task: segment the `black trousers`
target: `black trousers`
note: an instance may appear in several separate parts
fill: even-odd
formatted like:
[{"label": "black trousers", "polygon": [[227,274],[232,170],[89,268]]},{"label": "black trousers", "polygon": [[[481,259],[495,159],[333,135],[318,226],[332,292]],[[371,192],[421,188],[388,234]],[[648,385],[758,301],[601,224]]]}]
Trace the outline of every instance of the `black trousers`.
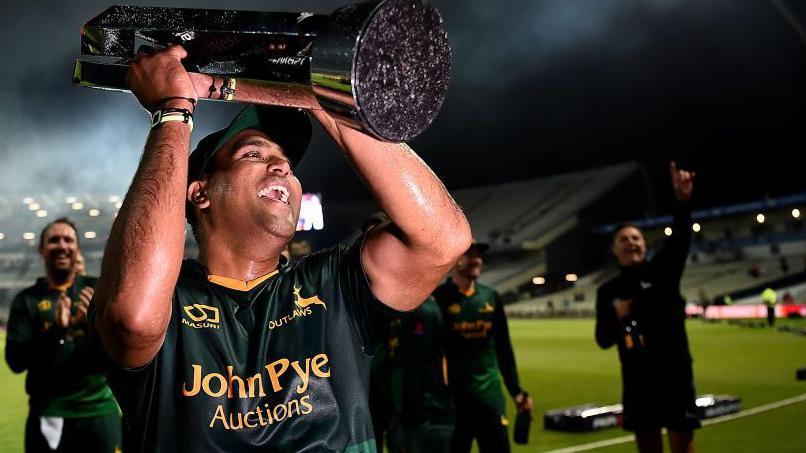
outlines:
[{"label": "black trousers", "polygon": [[50,453],[54,452],[63,453],[115,453],[121,446],[122,427],[120,415],[116,414],[92,417],[74,418],[64,418],[61,435],[56,449],[51,449],[41,429],[41,423],[40,416],[35,414],[29,414],[26,424],[25,433],[25,453]]},{"label": "black trousers", "polygon": [[480,453],[510,453],[510,447],[507,430],[507,421],[504,416],[503,405],[481,400],[471,395],[457,395],[456,402],[456,422],[450,449],[451,453],[465,453],[470,452],[473,439],[477,441]]},{"label": "black trousers", "polygon": [[661,374],[652,369],[633,370],[623,383],[623,428],[628,431],[641,431],[658,430],[664,427],[674,431],[690,431],[700,427],[695,401],[696,395],[691,363],[681,363],[676,366],[667,366]]}]

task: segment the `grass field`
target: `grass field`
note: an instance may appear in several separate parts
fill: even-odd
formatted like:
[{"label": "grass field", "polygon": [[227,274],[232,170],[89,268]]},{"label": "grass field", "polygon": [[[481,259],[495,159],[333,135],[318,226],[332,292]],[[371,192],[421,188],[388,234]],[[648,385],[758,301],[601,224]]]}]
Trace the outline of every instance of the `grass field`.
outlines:
[{"label": "grass field", "polygon": [[[542,430],[542,412],[589,402],[612,403],[620,401],[620,378],[617,352],[613,349],[605,351],[598,349],[593,340],[593,320],[511,320],[510,327],[523,387],[532,394],[536,404],[535,418],[530,437],[530,446],[513,446],[513,452],[548,451],[626,435],[620,429],[611,429],[587,434],[550,432]],[[806,393],[806,382],[795,380],[795,368],[806,367],[806,338],[769,329],[747,329],[725,324],[706,324],[692,320],[688,326],[698,393],[724,393],[741,397],[745,409]],[[806,401],[749,417],[704,427],[696,435],[697,449],[704,452],[806,452]],[[27,410],[23,375],[13,375],[6,366],[0,366],[0,385],[4,396],[0,413],[0,452],[22,452],[23,426]],[[597,450],[605,452],[624,452],[635,451],[632,443]],[[508,416],[513,421],[513,409],[510,405]],[[806,327],[806,321],[797,324]]]},{"label": "grass field", "polygon": [[[533,394],[537,408],[529,446],[514,446],[514,452],[547,451],[626,435],[618,428],[586,434],[543,431],[541,414],[546,410],[567,407],[589,402],[610,403],[620,402],[620,375],[617,351],[613,349],[602,351],[593,342],[593,320],[511,320],[510,327],[523,387]],[[698,393],[723,393],[741,397],[745,409],[806,393],[806,382],[795,380],[795,368],[806,367],[806,338],[769,329],[749,329],[725,324],[707,324],[694,320],[687,324],[694,364],[695,379]],[[746,418],[705,427],[696,433],[697,450],[707,452],[806,452],[806,402]],[[635,450],[634,445],[630,443],[599,450],[610,452]],[[514,410],[511,406],[507,409],[511,418]]]}]

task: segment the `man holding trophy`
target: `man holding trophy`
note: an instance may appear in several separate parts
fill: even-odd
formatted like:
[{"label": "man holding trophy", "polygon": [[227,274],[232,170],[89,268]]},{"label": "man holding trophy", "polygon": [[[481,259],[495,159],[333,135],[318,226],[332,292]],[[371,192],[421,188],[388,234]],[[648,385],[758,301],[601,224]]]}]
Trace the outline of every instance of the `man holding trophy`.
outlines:
[{"label": "man holding trophy", "polygon": [[[225,100],[289,105],[287,91],[224,75],[189,73],[182,64],[189,56],[183,46],[173,45],[153,53],[138,52],[128,68],[128,87],[152,116],[152,125],[138,169],[110,234],[93,306],[92,323],[106,359],[110,384],[123,410],[128,440],[125,451],[376,451],[367,400],[369,364],[376,339],[373,319],[384,312],[413,310],[426,298],[472,241],[467,220],[435,174],[406,144],[375,138],[385,134],[372,117],[312,107],[309,112],[338,144],[391,220],[391,224],[373,229],[350,246],[326,250],[289,265],[279,255],[294,235],[303,190],[293,171],[308,146],[311,130],[308,114],[293,107],[248,106],[226,128],[203,139],[188,157],[193,119],[198,98],[220,97],[223,84]],[[191,224],[200,249],[199,259],[182,262],[185,216]],[[374,17],[388,13],[381,4]],[[406,2],[396,2],[392,7],[405,9]]]}]

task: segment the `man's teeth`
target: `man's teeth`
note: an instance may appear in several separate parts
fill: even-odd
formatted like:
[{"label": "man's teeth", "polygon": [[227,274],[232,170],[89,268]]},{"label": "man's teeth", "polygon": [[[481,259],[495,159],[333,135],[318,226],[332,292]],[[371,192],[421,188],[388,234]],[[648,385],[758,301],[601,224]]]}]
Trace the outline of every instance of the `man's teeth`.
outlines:
[{"label": "man's teeth", "polygon": [[[283,186],[279,185],[272,185],[258,191],[258,196],[262,198],[270,198],[277,199],[284,203],[288,203],[289,193],[287,188]],[[272,196],[272,191],[277,191],[277,196]]]}]

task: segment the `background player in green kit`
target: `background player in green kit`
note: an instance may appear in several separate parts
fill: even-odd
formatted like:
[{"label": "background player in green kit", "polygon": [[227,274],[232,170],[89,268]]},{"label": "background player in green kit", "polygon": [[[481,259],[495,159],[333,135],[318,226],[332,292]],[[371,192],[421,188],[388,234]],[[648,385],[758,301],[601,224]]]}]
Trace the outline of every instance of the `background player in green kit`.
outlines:
[{"label": "background player in green kit", "polygon": [[518,411],[531,411],[532,400],[520,387],[505,314],[497,293],[491,288],[477,282],[482,270],[482,253],[488,249],[487,244],[473,243],[459,260],[450,278],[433,293],[444,317],[446,337],[445,343],[449,384],[454,393],[456,412],[456,425],[451,444],[451,452],[468,452],[475,437],[481,452],[509,452],[509,444],[506,427],[508,423],[504,415],[505,401],[501,386],[501,375],[508,391],[515,401]]},{"label": "background player in green kit", "polygon": [[[375,451],[367,398],[369,367],[375,340],[373,314],[387,310],[411,310],[421,304],[471,242],[468,222],[436,176],[406,144],[381,142],[339,123],[322,110],[310,112],[342,149],[392,222],[372,230],[352,245],[311,254],[288,266],[278,257],[295,232],[303,192],[293,170],[309,143],[310,123],[305,113],[291,109],[247,107],[227,128],[202,140],[187,162],[191,128],[188,120],[198,93],[209,95],[209,86],[221,86],[224,81],[186,72],[179,61],[187,54],[178,45],[152,55],[139,55],[129,71],[130,88],[142,105],[151,112],[179,109],[183,119],[158,122],[149,133],[142,160],[110,234],[96,296],[94,325],[109,362],[107,371],[132,435],[128,451]],[[186,202],[188,215],[200,248],[199,260],[182,264]],[[234,99],[247,95],[238,87]]]},{"label": "background player in green kit", "polygon": [[88,343],[86,315],[96,278],[76,275],[76,259],[79,253],[78,237],[75,226],[66,218],[60,218],[48,224],[41,232],[39,251],[45,264],[46,276],[37,280],[36,284],[20,292],[13,300],[10,312],[6,345],[6,361],[14,372],[26,372],[26,390],[29,395],[29,412],[25,432],[25,448],[27,452],[113,452],[120,444],[121,431],[119,411],[100,364]]},{"label": "background player in green kit", "polygon": [[442,314],[434,299],[429,297],[419,308],[398,318],[392,325],[390,335],[391,386],[394,411],[389,428],[388,445],[391,453],[431,453],[448,452],[454,429],[454,408],[452,396],[447,386],[446,371],[444,367],[444,328]]}]

